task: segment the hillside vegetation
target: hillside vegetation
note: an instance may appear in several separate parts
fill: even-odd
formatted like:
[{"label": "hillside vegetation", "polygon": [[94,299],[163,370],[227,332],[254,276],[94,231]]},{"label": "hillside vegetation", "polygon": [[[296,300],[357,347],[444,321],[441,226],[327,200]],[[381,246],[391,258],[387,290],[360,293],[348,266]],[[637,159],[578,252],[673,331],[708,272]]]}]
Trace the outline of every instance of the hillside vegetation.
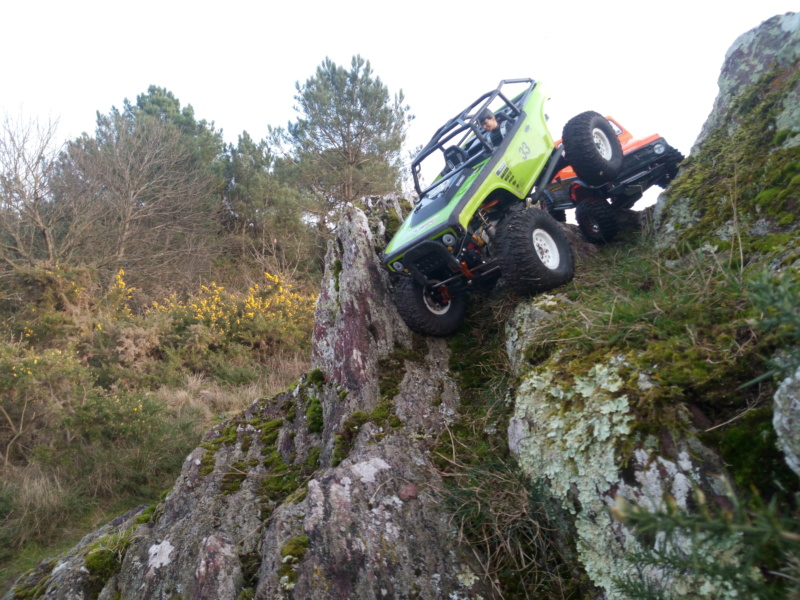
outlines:
[{"label": "hillside vegetation", "polygon": [[[0,580],[7,584],[23,568],[75,541],[76,536],[128,508],[155,500],[172,484],[185,457],[211,425],[246,408],[254,400],[282,390],[308,368],[314,309],[325,249],[343,205],[353,199],[399,189],[399,156],[408,119],[401,92],[393,98],[363,58],[356,56],[348,69],[326,59],[313,76],[297,86],[298,119],[258,142],[243,131],[236,144],[225,144],[221,132],[164,88],[156,86],[97,117],[95,132],[61,143],[55,123],[20,122],[6,116],[0,128]],[[335,104],[342,118],[321,134],[330,104]]]}]

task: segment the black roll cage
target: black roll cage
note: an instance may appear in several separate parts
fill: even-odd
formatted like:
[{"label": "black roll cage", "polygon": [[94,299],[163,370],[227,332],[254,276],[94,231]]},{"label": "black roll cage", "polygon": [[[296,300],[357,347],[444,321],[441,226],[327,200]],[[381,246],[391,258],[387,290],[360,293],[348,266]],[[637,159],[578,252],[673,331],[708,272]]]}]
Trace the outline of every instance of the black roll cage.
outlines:
[{"label": "black roll cage", "polygon": [[[439,177],[423,190],[420,184],[420,176],[421,164],[423,160],[438,150],[444,152],[443,146],[460,134],[464,133],[463,137],[457,142],[456,146],[461,147],[466,143],[470,135],[474,135],[487,154],[491,154],[493,147],[490,141],[488,133],[480,126],[477,117],[485,109],[499,96],[506,104],[501,110],[509,117],[518,118],[522,111],[519,107],[525,105],[536,84],[535,80],[529,78],[501,80],[495,90],[485,93],[437,130],[430,140],[414,159],[411,164],[411,170],[415,189],[420,198],[442,181]],[[510,100],[501,90],[505,84],[528,83],[530,87]]]}]

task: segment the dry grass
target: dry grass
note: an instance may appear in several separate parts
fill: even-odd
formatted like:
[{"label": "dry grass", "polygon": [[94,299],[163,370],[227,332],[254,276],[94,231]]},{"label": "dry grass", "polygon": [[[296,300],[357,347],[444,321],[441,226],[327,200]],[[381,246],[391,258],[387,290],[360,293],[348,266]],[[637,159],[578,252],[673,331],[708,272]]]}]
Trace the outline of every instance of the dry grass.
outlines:
[{"label": "dry grass", "polygon": [[0,483],[0,501],[13,498],[13,508],[7,513],[3,510],[0,514],[3,526],[13,522],[13,529],[7,540],[1,540],[12,548],[19,548],[33,540],[41,540],[55,535],[63,525],[63,519],[74,511],[73,500],[69,487],[64,485],[58,472],[44,469],[34,463],[24,467],[6,466],[0,472],[2,479]]},{"label": "dry grass", "polygon": [[[451,523],[457,529],[459,542],[472,549],[474,564],[478,565],[484,580],[491,583],[495,598],[504,598],[508,594],[527,599],[562,600],[573,597],[575,591],[569,583],[563,552],[566,523],[559,523],[554,508],[545,498],[546,494],[529,481],[511,464],[491,457],[481,466],[461,462],[457,452],[451,457],[439,457],[449,464],[449,468],[438,473],[449,483],[435,491],[451,515]],[[459,452],[468,452],[463,446]]]},{"label": "dry grass", "polygon": [[249,407],[255,399],[272,396],[284,390],[303,373],[310,368],[309,358],[304,354],[298,353],[284,353],[271,357],[264,369],[264,374],[259,380],[243,386],[233,386],[220,384],[201,374],[187,375],[184,387],[178,389],[163,387],[156,392],[158,398],[164,402],[170,409],[178,414],[193,412],[199,414],[202,425],[209,425],[221,415],[235,414]]}]

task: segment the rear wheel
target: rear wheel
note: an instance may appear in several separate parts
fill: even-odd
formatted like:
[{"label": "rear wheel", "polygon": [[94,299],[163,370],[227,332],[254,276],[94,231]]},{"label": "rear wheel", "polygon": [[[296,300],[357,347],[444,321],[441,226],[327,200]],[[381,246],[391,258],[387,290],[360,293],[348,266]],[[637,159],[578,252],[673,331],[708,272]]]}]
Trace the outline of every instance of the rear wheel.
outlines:
[{"label": "rear wheel", "polygon": [[399,313],[410,329],[425,335],[436,336],[445,336],[455,332],[463,321],[466,313],[466,299],[463,293],[453,297],[445,298],[446,289],[427,286],[422,286],[411,277],[403,277],[397,285],[395,293],[395,302]]},{"label": "rear wheel", "polygon": [[618,175],[622,168],[623,156],[621,145],[610,123],[600,114],[592,111],[588,111],[571,118],[564,127],[562,135],[566,158],[580,179],[592,186],[599,186],[611,180]]},{"label": "rear wheel", "polygon": [[600,198],[589,198],[581,201],[576,208],[576,218],[580,231],[589,242],[596,244],[608,243],[614,239],[618,232],[618,222],[613,210],[605,200]]},{"label": "rear wheel", "polygon": [[574,277],[574,261],[571,247],[558,223],[544,212],[535,207],[522,211],[510,213],[499,226],[496,236],[497,242],[497,259],[503,274],[511,288],[518,293],[523,294],[537,293],[549,290],[569,282]]}]

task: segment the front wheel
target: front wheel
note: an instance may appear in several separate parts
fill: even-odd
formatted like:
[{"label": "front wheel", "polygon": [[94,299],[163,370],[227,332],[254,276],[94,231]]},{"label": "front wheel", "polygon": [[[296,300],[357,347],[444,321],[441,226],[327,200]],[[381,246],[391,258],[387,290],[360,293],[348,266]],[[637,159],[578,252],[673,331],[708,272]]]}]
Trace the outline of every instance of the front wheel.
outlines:
[{"label": "front wheel", "polygon": [[395,293],[395,303],[401,316],[410,329],[422,334],[432,336],[446,336],[456,331],[465,318],[466,310],[466,299],[464,293],[445,299],[442,288],[435,289],[428,286],[422,286],[411,277],[403,277],[397,285]]},{"label": "front wheel", "polygon": [[544,212],[536,208],[529,208],[523,211],[510,213],[499,226],[496,234],[497,258],[504,276],[512,289],[521,294],[531,294],[546,291],[565,284],[572,280],[574,273],[574,259],[570,244],[556,221]]},{"label": "front wheel", "polygon": [[618,232],[618,222],[613,210],[603,198],[588,198],[579,202],[576,208],[576,218],[580,231],[587,240],[594,244],[601,244],[610,242],[615,238]]}]

